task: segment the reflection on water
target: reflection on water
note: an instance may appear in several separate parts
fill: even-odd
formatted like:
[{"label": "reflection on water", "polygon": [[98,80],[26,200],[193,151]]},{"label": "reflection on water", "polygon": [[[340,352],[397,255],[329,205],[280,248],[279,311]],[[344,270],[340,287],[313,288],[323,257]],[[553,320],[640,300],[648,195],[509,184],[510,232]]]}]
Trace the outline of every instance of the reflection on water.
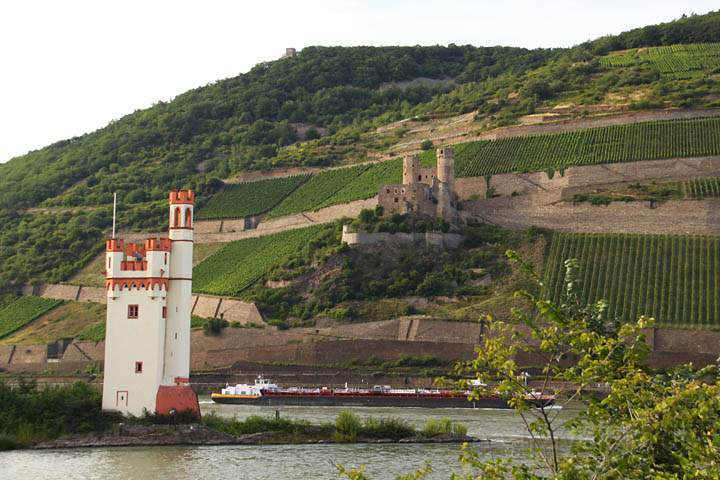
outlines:
[{"label": "reflection on water", "polygon": [[[336,479],[334,463],[355,467],[366,463],[366,471],[372,479],[390,479],[421,467],[426,460],[431,461],[434,471],[432,479],[448,479],[451,473],[463,471],[457,461],[460,445],[450,444],[433,445],[425,444],[316,445],[106,448],[45,451],[20,451],[0,453],[0,479],[39,478],[52,480],[87,479],[223,479],[229,477],[240,479]],[[392,416],[402,418],[421,428],[427,419],[447,417],[466,424],[471,435],[493,440],[474,446],[484,458],[506,456],[522,459],[529,447],[522,422],[513,412],[506,410],[387,408],[351,408],[358,416]],[[280,407],[280,414],[285,418],[304,419],[314,422],[331,422],[343,408],[327,407]],[[275,407],[216,405],[204,398],[201,405],[204,414],[213,411],[224,416],[275,415]],[[572,418],[573,411],[562,411],[562,418]]]},{"label": "reflection on water", "polygon": [[[365,464],[367,474],[374,479],[390,479],[421,467],[427,459],[431,462],[434,470],[431,479],[448,479],[452,472],[463,472],[457,461],[460,446],[448,444],[381,445],[373,444],[349,445],[328,445],[177,447],[139,447],[84,449],[45,451],[21,451],[0,453],[0,479],[15,479],[36,477],[51,480],[86,479],[223,479],[228,477],[249,480],[302,478],[308,480],[337,478],[335,464],[355,467]],[[523,446],[498,445],[477,447],[486,458],[502,455],[520,459],[528,446],[523,442]]]}]

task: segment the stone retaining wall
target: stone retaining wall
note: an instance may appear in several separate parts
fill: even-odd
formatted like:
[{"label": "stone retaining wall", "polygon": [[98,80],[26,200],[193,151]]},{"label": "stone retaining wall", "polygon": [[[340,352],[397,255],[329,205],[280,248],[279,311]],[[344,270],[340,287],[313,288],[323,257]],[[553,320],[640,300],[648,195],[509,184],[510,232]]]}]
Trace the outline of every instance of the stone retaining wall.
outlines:
[{"label": "stone retaining wall", "polygon": [[[193,330],[191,348],[191,370],[200,371],[229,367],[238,362],[271,362],[317,364],[339,364],[372,356],[385,360],[395,359],[402,355],[430,355],[446,360],[458,360],[472,358],[474,347],[481,339],[482,327],[477,323],[435,321],[411,317],[372,324],[360,325],[341,325],[324,329],[295,329],[288,331],[277,331],[269,329],[225,328],[220,336],[207,336],[201,331]],[[656,328],[645,332],[652,350],[651,365],[658,368],[690,362],[698,366],[714,363],[720,352],[720,331]],[[104,342],[75,342],[67,347],[60,361],[47,361],[47,345],[17,346],[0,346],[0,369],[18,372],[39,372],[50,370],[73,372],[103,361]]]},{"label": "stone retaining wall", "polygon": [[450,233],[429,232],[421,233],[404,233],[400,232],[393,234],[385,232],[372,233],[360,232],[350,232],[347,225],[344,224],[341,241],[349,245],[379,245],[377,244],[392,245],[423,244],[440,248],[448,248],[453,249],[458,247],[464,239],[462,235]]},{"label": "stone retaining wall", "polygon": [[488,222],[510,229],[525,229],[533,226],[568,232],[657,234],[700,235],[720,235],[720,199],[702,200],[669,201],[652,205],[648,202],[616,202],[603,206],[595,206],[588,203],[544,203],[531,198],[515,197],[503,197],[471,202],[466,202],[465,209],[468,214],[473,214]]},{"label": "stone retaining wall", "polygon": [[[232,322],[263,324],[264,322],[260,313],[254,304],[232,299],[200,295],[193,297],[193,306],[192,315],[208,318],[218,316],[222,313],[225,319]],[[100,287],[91,287],[55,284],[40,284],[32,286],[27,285],[22,287],[23,295],[32,295],[69,301],[91,302],[105,304],[107,300],[105,289]]]}]

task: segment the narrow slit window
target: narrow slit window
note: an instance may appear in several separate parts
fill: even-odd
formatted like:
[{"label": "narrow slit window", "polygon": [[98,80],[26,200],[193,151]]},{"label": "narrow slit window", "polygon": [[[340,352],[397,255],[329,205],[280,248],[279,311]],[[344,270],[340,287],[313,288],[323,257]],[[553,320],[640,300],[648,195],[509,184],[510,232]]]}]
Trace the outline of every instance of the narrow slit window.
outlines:
[{"label": "narrow slit window", "polygon": [[128,305],[128,318],[131,319],[137,319],[139,316],[139,306],[137,305]]},{"label": "narrow slit window", "polygon": [[135,364],[135,373],[137,374],[141,374],[143,371],[143,362],[139,361],[136,361]]}]

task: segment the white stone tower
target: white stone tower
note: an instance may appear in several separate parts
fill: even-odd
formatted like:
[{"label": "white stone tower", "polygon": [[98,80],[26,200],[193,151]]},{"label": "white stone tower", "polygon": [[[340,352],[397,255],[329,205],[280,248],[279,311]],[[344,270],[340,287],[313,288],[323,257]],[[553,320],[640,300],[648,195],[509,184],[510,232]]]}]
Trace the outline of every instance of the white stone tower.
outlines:
[{"label": "white stone tower", "polygon": [[123,240],[114,238],[107,241],[106,267],[107,311],[103,391],[103,409],[119,411],[125,414],[142,415],[145,411],[167,415],[173,411],[191,410],[196,416],[200,415],[197,397],[189,385],[191,294],[192,285],[193,213],[194,193],[188,190],[170,193],[170,238],[148,238],[143,245],[125,244]]}]

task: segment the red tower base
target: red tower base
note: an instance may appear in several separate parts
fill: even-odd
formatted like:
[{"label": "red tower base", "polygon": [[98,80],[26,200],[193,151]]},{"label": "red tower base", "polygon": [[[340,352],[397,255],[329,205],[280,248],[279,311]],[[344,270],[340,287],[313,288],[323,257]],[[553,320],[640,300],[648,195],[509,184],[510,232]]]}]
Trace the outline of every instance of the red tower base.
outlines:
[{"label": "red tower base", "polygon": [[180,413],[189,410],[199,419],[201,415],[197,396],[190,386],[186,385],[180,385],[176,386],[159,386],[156,398],[156,413],[160,415],[168,415]]}]

